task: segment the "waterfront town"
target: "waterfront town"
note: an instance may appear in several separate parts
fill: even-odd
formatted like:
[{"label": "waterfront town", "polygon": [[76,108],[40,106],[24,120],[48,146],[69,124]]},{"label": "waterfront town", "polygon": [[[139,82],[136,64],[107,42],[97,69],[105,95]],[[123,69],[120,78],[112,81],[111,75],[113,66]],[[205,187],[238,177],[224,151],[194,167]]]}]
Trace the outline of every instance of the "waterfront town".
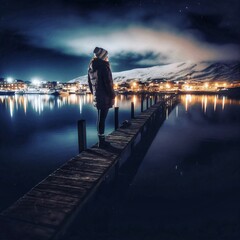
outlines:
[{"label": "waterfront town", "polygon": [[[170,92],[205,93],[217,93],[217,92],[240,87],[240,81],[235,81],[230,83],[221,81],[205,81],[203,82],[190,80],[186,81],[169,81],[162,79],[153,79],[150,81],[146,81],[144,82],[139,79],[130,79],[124,82],[114,83],[114,89],[117,93],[121,94],[142,93]],[[0,78],[0,95],[28,94],[43,94],[60,95],[77,94],[82,95],[89,94],[90,92],[88,85],[89,84],[77,82],[68,82],[46,81],[41,81],[37,79],[33,79],[32,81],[25,81],[9,77],[7,78]]]}]

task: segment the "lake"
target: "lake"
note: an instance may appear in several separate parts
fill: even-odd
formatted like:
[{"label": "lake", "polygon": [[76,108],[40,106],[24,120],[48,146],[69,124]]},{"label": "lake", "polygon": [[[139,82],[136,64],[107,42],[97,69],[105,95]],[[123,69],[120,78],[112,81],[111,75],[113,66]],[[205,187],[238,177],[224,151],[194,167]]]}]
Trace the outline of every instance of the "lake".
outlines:
[{"label": "lake", "polygon": [[[94,212],[81,228],[75,227],[70,231],[68,239],[130,239],[185,239],[238,239],[239,229],[239,223],[240,155],[240,100],[216,95],[181,95],[179,103],[167,117],[165,121],[152,140],[150,146],[143,155],[140,164],[133,170],[124,169],[120,175],[118,182],[108,194],[99,198]],[[97,142],[96,126],[96,109],[91,105],[92,99],[90,95],[84,96],[71,95],[67,97],[57,97],[41,95],[28,95],[24,96],[0,96],[0,148],[1,194],[0,203],[1,209],[6,208],[41,180],[67,160],[78,153],[77,132],[77,120],[86,118],[88,145],[90,146]],[[119,107],[120,123],[130,118],[130,102],[134,102],[136,106],[136,114],[140,112],[140,98],[136,96],[128,96],[118,95],[115,103]],[[113,108],[108,115],[106,132],[110,133],[114,129]]]}]

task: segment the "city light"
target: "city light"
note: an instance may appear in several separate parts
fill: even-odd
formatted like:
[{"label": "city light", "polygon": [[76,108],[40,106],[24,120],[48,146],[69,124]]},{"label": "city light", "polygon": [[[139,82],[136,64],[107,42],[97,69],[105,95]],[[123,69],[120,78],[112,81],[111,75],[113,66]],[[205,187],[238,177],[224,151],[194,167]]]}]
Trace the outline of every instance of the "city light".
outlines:
[{"label": "city light", "polygon": [[117,90],[118,88],[118,83],[115,83],[114,85],[114,89]]},{"label": "city light", "polygon": [[170,89],[168,88],[170,88],[170,84],[167,83],[166,86],[166,88]]},{"label": "city light", "polygon": [[12,77],[8,77],[7,80],[8,83],[12,83],[13,82],[13,78]]},{"label": "city light", "polygon": [[38,78],[35,78],[31,80],[32,84],[36,86],[39,86],[41,82]]},{"label": "city light", "polygon": [[[118,93],[139,93],[172,91],[179,92],[212,92],[210,93],[216,92],[216,93],[226,89],[226,88],[231,89],[240,86],[240,81],[236,81],[232,83],[216,81],[209,81],[204,82],[196,81],[170,81],[160,82],[155,80],[151,82],[147,81],[139,81],[134,79],[133,81],[122,83],[113,83],[114,90]],[[4,81],[0,82],[0,90],[9,90],[14,91],[19,94],[19,91],[26,91],[23,93],[29,93],[27,92],[31,87],[38,91],[42,94],[45,93],[52,94],[53,90],[55,90],[54,94],[66,95],[67,94],[89,94],[90,90],[87,83],[80,84],[79,82],[72,83],[66,82],[67,83],[57,82],[43,81],[42,79],[37,77],[32,79],[30,84],[21,80],[16,80],[12,77],[8,77]]]}]

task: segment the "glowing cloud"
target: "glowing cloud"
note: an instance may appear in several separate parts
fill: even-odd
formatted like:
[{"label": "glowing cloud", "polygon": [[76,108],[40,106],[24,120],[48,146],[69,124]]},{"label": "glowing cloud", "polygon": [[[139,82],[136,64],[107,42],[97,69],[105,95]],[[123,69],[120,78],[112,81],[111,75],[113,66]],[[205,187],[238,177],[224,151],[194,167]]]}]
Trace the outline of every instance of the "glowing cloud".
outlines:
[{"label": "glowing cloud", "polygon": [[[73,29],[69,32],[68,30],[56,31],[51,38],[48,34],[41,37],[42,39],[41,44],[45,47],[55,49],[67,54],[76,55],[90,55],[95,46],[100,46],[107,49],[111,55],[130,52],[141,54],[152,52],[159,55],[159,57],[151,60],[148,59],[139,61],[139,64],[144,64],[148,63],[153,64],[157,64],[161,61],[170,62],[185,61],[189,60],[193,61],[216,60],[236,60],[240,59],[240,54],[238,50],[239,46],[232,44],[223,44],[225,45],[207,43],[200,39],[198,39],[191,34],[184,31],[184,32],[175,31],[164,29],[157,30],[144,27],[133,27],[135,26],[111,31],[110,30],[101,32],[94,29],[83,34],[82,35],[83,30]],[[160,57],[165,55],[165,60]],[[39,42],[33,42],[33,44],[39,44]],[[37,38],[33,36],[35,40]]]}]

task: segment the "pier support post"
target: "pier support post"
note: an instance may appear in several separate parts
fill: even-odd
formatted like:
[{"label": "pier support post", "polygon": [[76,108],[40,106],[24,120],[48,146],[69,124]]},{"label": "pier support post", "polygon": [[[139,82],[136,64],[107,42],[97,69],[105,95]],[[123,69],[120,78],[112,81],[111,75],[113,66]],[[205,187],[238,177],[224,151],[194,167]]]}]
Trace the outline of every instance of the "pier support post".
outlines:
[{"label": "pier support post", "polygon": [[155,95],[154,104],[158,103],[157,102],[157,95]]},{"label": "pier support post", "polygon": [[86,135],[86,121],[84,120],[79,120],[78,123],[78,137],[79,153],[80,153],[85,150],[86,150],[87,146]]},{"label": "pier support post", "polygon": [[146,109],[150,108],[149,107],[149,97],[147,97],[146,100]]},{"label": "pier support post", "polygon": [[119,127],[119,107],[115,107],[114,112],[114,116],[115,130]]},{"label": "pier support post", "polygon": [[131,102],[131,117],[133,120],[134,116],[134,102]]},{"label": "pier support post", "polygon": [[141,97],[141,112],[143,112],[143,97]]},{"label": "pier support post", "polygon": [[152,105],[152,96],[150,96],[150,108]]}]

